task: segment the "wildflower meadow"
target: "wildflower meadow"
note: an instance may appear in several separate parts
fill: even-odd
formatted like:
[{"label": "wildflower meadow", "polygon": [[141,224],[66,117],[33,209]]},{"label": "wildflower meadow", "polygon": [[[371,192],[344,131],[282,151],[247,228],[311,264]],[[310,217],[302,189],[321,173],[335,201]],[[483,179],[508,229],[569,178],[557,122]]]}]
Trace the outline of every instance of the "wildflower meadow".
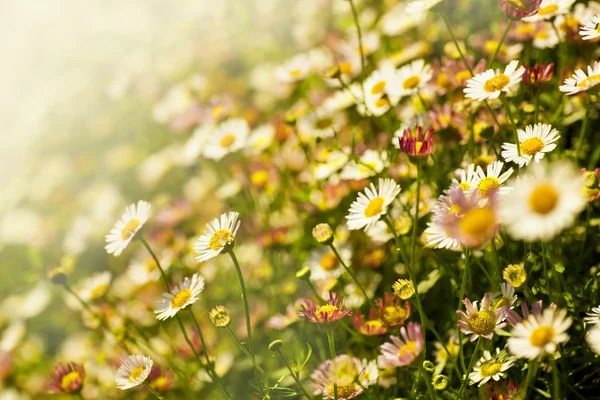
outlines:
[{"label": "wildflower meadow", "polygon": [[[463,399],[600,399],[600,2],[571,0],[266,0],[210,2],[201,1],[176,18],[167,10],[178,2],[164,2],[165,33],[157,53],[132,50],[120,56],[121,63],[86,95],[77,95],[58,123],[45,125],[26,172],[3,189],[0,215],[0,399],[192,399],[223,400],[330,399],[338,400]],[[203,20],[193,19],[202,6]]]}]

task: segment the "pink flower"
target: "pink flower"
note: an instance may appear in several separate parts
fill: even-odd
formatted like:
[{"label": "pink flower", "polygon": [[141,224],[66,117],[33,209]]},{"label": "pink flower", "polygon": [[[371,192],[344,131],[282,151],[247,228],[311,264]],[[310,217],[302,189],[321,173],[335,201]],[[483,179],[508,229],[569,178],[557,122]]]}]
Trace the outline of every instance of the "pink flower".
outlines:
[{"label": "pink flower", "polygon": [[542,0],[500,0],[500,6],[508,18],[516,19],[520,19],[538,14],[537,13]]},{"label": "pink flower", "polygon": [[458,324],[462,332],[467,335],[472,334],[470,341],[474,341],[480,336],[485,338],[491,340],[496,329],[500,329],[506,326],[507,322],[502,322],[505,316],[507,307],[501,307],[494,310],[491,303],[490,294],[486,293],[481,303],[481,308],[479,309],[476,301],[472,303],[468,298],[463,299],[466,309],[466,313],[461,310],[456,311],[460,318]]},{"label": "pink flower", "polygon": [[314,383],[310,384],[314,395],[323,395],[323,398],[334,399],[334,382],[337,386],[338,400],[349,400],[363,393],[364,387],[369,386],[368,377],[358,358],[353,357],[346,355],[338,355],[334,361],[328,360],[320,364],[315,371],[310,375]]},{"label": "pink flower", "polygon": [[410,156],[425,156],[431,154],[434,148],[434,143],[433,136],[434,132],[433,128],[429,128],[423,136],[423,127],[417,126],[414,136],[410,129],[405,129],[402,136],[399,139],[400,149]]},{"label": "pink flower", "polygon": [[393,335],[389,336],[393,343],[386,342],[381,347],[381,354],[378,358],[381,368],[404,366],[411,364],[418,356],[421,352],[423,347],[423,338],[421,324],[414,322],[410,322],[407,326],[400,329],[403,340]]},{"label": "pink flower", "polygon": [[57,364],[52,373],[51,382],[48,383],[49,393],[72,392],[79,392],[82,388],[86,374],[83,365],[72,362],[62,363]]},{"label": "pink flower", "polygon": [[[506,310],[506,319],[511,326],[515,326],[523,320],[528,318],[530,314],[535,315],[541,315],[542,309],[542,300],[534,302],[531,309],[531,314],[526,303],[522,303],[521,306],[523,317],[519,316],[514,310]],[[552,304],[550,307],[555,309],[555,305]]]},{"label": "pink flower", "polygon": [[315,304],[312,300],[308,300],[305,304],[301,306],[302,311],[297,314],[308,318],[310,322],[317,323],[333,323],[351,314],[352,313],[352,309],[343,310],[344,300],[339,300],[338,295],[331,292],[329,292],[329,299],[328,304],[321,306]]}]

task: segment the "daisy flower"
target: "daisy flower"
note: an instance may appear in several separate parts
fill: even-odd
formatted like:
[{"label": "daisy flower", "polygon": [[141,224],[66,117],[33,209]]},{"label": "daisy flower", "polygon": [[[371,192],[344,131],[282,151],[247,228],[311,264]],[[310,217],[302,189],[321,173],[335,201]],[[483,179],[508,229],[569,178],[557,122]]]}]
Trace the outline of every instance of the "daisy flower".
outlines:
[{"label": "daisy flower", "polygon": [[443,224],[438,221],[433,220],[433,221],[427,223],[427,227],[424,231],[428,247],[439,249],[446,249],[454,251],[462,251],[461,242],[448,231],[446,229]]},{"label": "daisy flower", "polygon": [[508,162],[514,162],[521,167],[528,165],[533,160],[537,163],[544,158],[545,154],[553,150],[556,146],[555,142],[559,140],[560,136],[557,130],[550,125],[546,124],[528,125],[524,130],[518,128],[518,137],[521,154],[519,157],[517,146],[511,143],[504,143],[502,146],[503,150],[501,154],[504,159]]},{"label": "daisy flower", "polygon": [[477,192],[477,194],[483,198],[487,198],[492,191],[496,192],[503,195],[509,193],[512,189],[511,187],[503,185],[510,177],[514,171],[512,167],[503,173],[502,171],[504,163],[500,161],[496,161],[493,163],[488,165],[485,173],[481,166],[477,166],[475,178],[473,182],[474,187],[473,190]]},{"label": "daisy flower", "polygon": [[379,178],[378,189],[371,183],[370,187],[365,188],[365,194],[359,193],[357,200],[352,203],[349,211],[349,215],[346,216],[348,228],[352,230],[364,229],[367,230],[377,222],[381,216],[386,214],[388,207],[400,192],[400,186],[391,179],[385,179]]},{"label": "daisy flower", "polygon": [[220,219],[215,219],[210,223],[206,225],[207,229],[201,237],[195,242],[194,249],[199,255],[196,259],[199,262],[207,261],[219,255],[226,247],[234,242],[235,236],[239,227],[241,222],[238,221],[239,213],[235,212],[229,212],[220,216]]},{"label": "daisy flower", "polygon": [[529,86],[537,86],[541,84],[549,81],[553,77],[554,71],[554,63],[548,64],[536,64],[532,67],[526,67],[525,71],[522,77],[522,81],[524,85]]},{"label": "daisy flower", "polygon": [[469,192],[472,188],[477,176],[475,172],[475,165],[472,163],[467,166],[467,169],[461,169],[457,172],[460,174],[460,181],[453,179],[452,184],[458,186],[465,192]]},{"label": "daisy flower", "polygon": [[288,60],[282,65],[275,70],[275,74],[278,81],[284,83],[293,83],[304,79],[310,73],[311,65],[309,57],[304,54],[299,54]]},{"label": "daisy flower", "polygon": [[591,312],[586,313],[587,316],[584,319],[585,323],[591,325],[596,325],[600,323],[600,306],[596,307],[592,307]]},{"label": "daisy flower", "polygon": [[503,223],[512,237],[529,241],[542,240],[548,240],[573,223],[578,214],[585,208],[586,200],[582,193],[584,185],[582,177],[569,162],[560,162],[549,165],[543,163],[531,165],[526,174],[513,182],[514,189],[509,195],[500,199],[499,212]]},{"label": "daisy flower", "polygon": [[407,14],[411,14],[426,11],[431,9],[441,2],[443,0],[416,0],[411,2],[407,5],[405,10]]},{"label": "daisy flower", "polygon": [[[309,267],[311,271],[310,279],[313,281],[334,280],[338,278],[344,271],[343,267],[329,246],[325,246],[312,250],[305,265]],[[338,250],[343,260],[347,263],[349,263],[352,257],[352,252],[348,246],[338,246]]]},{"label": "daisy flower", "polygon": [[244,147],[250,132],[248,124],[246,120],[241,118],[232,118],[223,122],[217,127],[204,147],[203,151],[203,155],[208,158],[216,160],[219,160],[227,154],[238,150]]},{"label": "daisy flower", "polygon": [[491,341],[495,330],[503,328],[507,325],[503,320],[505,312],[505,308],[493,309],[490,298],[490,294],[486,293],[481,303],[481,307],[479,309],[476,301],[472,303],[468,298],[463,299],[466,309],[466,313],[461,310],[455,311],[460,317],[458,324],[462,332],[466,335],[471,335],[470,341],[474,341],[480,336]]},{"label": "daisy flower", "polygon": [[510,285],[511,284],[505,283],[501,283],[501,292],[499,297],[494,300],[493,307],[495,309],[499,309],[504,307],[505,310],[512,309],[514,305],[518,298],[515,294],[515,288]]},{"label": "daisy flower", "polygon": [[414,136],[411,129],[405,129],[402,136],[399,139],[399,145],[401,150],[409,156],[413,157],[426,156],[433,153],[434,147],[434,138],[433,136],[434,132],[433,128],[429,128],[423,136],[423,127],[417,126]]},{"label": "daisy flower", "polygon": [[368,319],[366,319],[361,312],[357,312],[356,314],[352,316],[351,320],[357,331],[361,334],[367,336],[383,335],[383,334],[387,333],[387,329],[382,320],[377,317],[376,311],[371,309],[369,313]]},{"label": "daisy flower", "polygon": [[358,396],[363,393],[365,384],[371,380],[371,376],[367,377],[365,375],[366,370],[359,359],[346,355],[339,355],[333,360],[328,360],[319,365],[311,375],[313,381],[310,385],[314,391],[313,394],[320,395],[327,399],[334,399],[334,383],[337,388],[338,400],[347,400]]},{"label": "daisy flower", "polygon": [[175,286],[171,293],[163,293],[162,298],[156,303],[156,307],[153,313],[158,314],[156,318],[160,320],[165,320],[176,315],[178,311],[196,302],[200,293],[204,288],[204,279],[198,274],[193,274],[191,281],[187,276],[179,286]]},{"label": "daisy flower", "polygon": [[552,354],[556,351],[559,344],[569,340],[569,336],[566,332],[572,323],[571,318],[567,316],[566,310],[557,310],[549,308],[537,315],[532,314],[514,327],[512,331],[512,337],[508,339],[507,343],[511,353],[520,358],[534,359],[541,355]]},{"label": "daisy flower", "polygon": [[[529,311],[528,304],[524,302],[520,305],[523,316],[522,318],[517,312],[511,309],[506,311],[506,319],[508,323],[512,326],[514,326],[521,322],[523,319],[527,319],[531,315],[541,315],[542,309],[542,299],[533,303],[531,308],[531,312]],[[551,307],[555,307],[552,304]]]},{"label": "daisy flower", "polygon": [[320,138],[333,137],[335,133],[341,128],[345,121],[342,113],[329,113],[328,111],[316,110],[298,119],[297,125],[298,133],[302,139],[306,140],[317,137]]},{"label": "daisy flower", "polygon": [[499,69],[494,70],[490,69],[477,75],[467,81],[467,87],[464,89],[465,97],[476,100],[481,101],[488,99],[497,99],[503,93],[508,93],[517,85],[521,82],[525,67],[518,67],[519,61],[513,60],[508,65],[502,74]]},{"label": "daisy flower", "polygon": [[377,99],[390,94],[390,90],[396,79],[396,71],[391,65],[385,65],[380,68],[372,72],[363,84],[366,98],[369,99]]},{"label": "daisy flower", "polygon": [[249,135],[246,148],[249,153],[254,154],[259,154],[270,146],[275,138],[276,129],[273,125],[268,123],[259,126],[252,131]]},{"label": "daisy flower", "polygon": [[473,370],[469,375],[470,380],[470,384],[480,383],[477,386],[481,386],[486,383],[491,379],[498,381],[506,376],[505,371],[512,367],[516,359],[515,357],[509,357],[505,350],[501,351],[500,348],[496,348],[496,353],[493,357],[489,350],[485,350],[483,355],[478,361]]},{"label": "daisy flower", "polygon": [[401,67],[396,73],[393,85],[390,88],[390,93],[395,96],[402,97],[414,94],[424,87],[426,83],[430,81],[432,77],[432,69],[430,65],[426,64],[423,59],[419,59]]},{"label": "daisy flower", "polygon": [[153,360],[149,357],[141,355],[130,355],[118,370],[116,376],[115,381],[119,389],[124,390],[132,388],[143,384],[150,374],[153,364]]},{"label": "daisy flower", "polygon": [[301,306],[302,311],[297,314],[304,317],[306,317],[311,323],[322,323],[327,324],[336,322],[352,313],[352,309],[343,310],[344,301],[339,299],[337,294],[329,293],[329,300],[327,304],[320,306],[316,305],[312,300],[307,300],[306,303]]},{"label": "daisy flower", "polygon": [[112,273],[108,271],[103,271],[105,272],[98,273],[87,279],[79,286],[78,293],[81,299],[87,302],[91,302],[99,299],[103,297],[107,291],[111,281]]},{"label": "daisy flower", "polygon": [[564,84],[559,87],[560,91],[568,94],[566,95],[571,95],[586,91],[599,84],[600,84],[600,62],[595,61],[593,66],[587,66],[587,74],[581,69],[576,70],[572,77],[564,80]]},{"label": "daisy flower", "polygon": [[411,314],[411,307],[410,302],[404,302],[399,298],[385,291],[383,298],[380,298],[376,300],[377,313],[388,327],[395,327],[402,326]]},{"label": "daisy flower", "polygon": [[142,201],[138,201],[138,204],[133,204],[127,207],[125,212],[109,233],[105,238],[106,242],[105,248],[108,253],[118,257],[128,245],[136,234],[143,226],[149,217],[151,206],[148,202]]},{"label": "daisy flower", "polygon": [[372,149],[367,149],[359,158],[358,162],[353,160],[345,166],[340,175],[340,179],[351,180],[358,180],[367,178],[380,173],[384,168],[386,166],[387,152],[385,151],[380,152]]},{"label": "daisy flower", "polygon": [[584,24],[581,28],[579,32],[583,40],[591,40],[600,37],[600,14],[597,14],[591,18],[591,20]]},{"label": "daisy flower", "polygon": [[589,347],[595,352],[599,355],[600,355],[600,326],[596,326],[589,330],[586,336],[586,341]]},{"label": "daisy flower", "polygon": [[[151,257],[145,249],[140,249],[141,251],[137,252],[130,263],[126,273],[128,276],[136,285],[141,286],[154,281],[158,281],[161,277],[160,271],[153,257]],[[165,272],[169,269],[171,262],[171,255],[167,252],[157,253],[160,264]]]},{"label": "daisy flower", "polygon": [[520,19],[531,16],[536,14],[542,0],[501,0],[500,5],[502,9],[505,13],[507,17],[515,19]]},{"label": "daisy flower", "polygon": [[551,23],[547,22],[540,23],[537,31],[534,35],[532,44],[536,48],[542,49],[551,48],[555,47],[560,41],[560,39],[553,27]]},{"label": "daisy flower", "polygon": [[535,22],[544,20],[548,20],[559,15],[566,14],[575,1],[576,0],[543,0],[539,6],[536,14],[529,17],[523,18],[523,21],[530,22]]},{"label": "daisy flower", "polygon": [[66,393],[79,392],[82,388],[86,374],[83,365],[73,362],[69,362],[67,363],[58,363],[52,372],[51,381],[48,385],[49,393],[53,393],[68,392]]},{"label": "daisy flower", "polygon": [[387,342],[381,345],[381,354],[378,358],[378,362],[382,368],[391,367],[397,367],[409,365],[419,356],[423,348],[423,338],[421,324],[414,322],[410,322],[407,326],[400,329],[402,339],[390,334],[391,343]]}]

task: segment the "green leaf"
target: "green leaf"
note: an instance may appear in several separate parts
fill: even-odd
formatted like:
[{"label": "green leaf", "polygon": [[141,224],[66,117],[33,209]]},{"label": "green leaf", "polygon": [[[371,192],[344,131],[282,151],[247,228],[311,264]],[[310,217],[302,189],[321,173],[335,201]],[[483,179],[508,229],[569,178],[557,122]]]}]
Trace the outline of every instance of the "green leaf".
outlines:
[{"label": "green leaf", "polygon": [[298,370],[302,370],[303,368],[309,360],[312,354],[312,347],[307,342],[308,349],[307,354],[304,360],[299,367]]}]

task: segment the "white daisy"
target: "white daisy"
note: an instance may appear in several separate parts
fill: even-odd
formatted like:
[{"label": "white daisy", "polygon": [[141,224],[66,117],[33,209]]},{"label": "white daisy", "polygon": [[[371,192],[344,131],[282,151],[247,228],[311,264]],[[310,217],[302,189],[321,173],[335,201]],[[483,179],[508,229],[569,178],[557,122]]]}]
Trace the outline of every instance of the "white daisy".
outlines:
[{"label": "white daisy", "polygon": [[379,99],[383,96],[390,95],[392,86],[395,82],[396,74],[394,67],[388,64],[386,64],[372,72],[370,76],[365,80],[363,85],[364,87],[365,95],[368,101],[373,101]]},{"label": "white daisy", "polygon": [[506,307],[506,310],[515,308],[513,307],[518,298],[515,293],[515,288],[510,285],[511,284],[505,283],[501,283],[501,291],[500,295],[495,300],[493,306],[494,309],[498,309],[502,307]]},{"label": "white daisy", "polygon": [[548,20],[559,15],[567,13],[575,1],[576,0],[542,0],[540,5],[536,14],[532,16],[521,19],[526,22],[535,22],[544,20]]},{"label": "white daisy", "polygon": [[431,9],[443,0],[416,0],[409,3],[406,7],[406,13],[410,14],[415,13],[426,11]]},{"label": "white daisy", "polygon": [[116,374],[115,381],[119,389],[124,390],[132,388],[143,384],[150,374],[153,364],[153,360],[149,357],[141,355],[130,355],[118,370]]},{"label": "white daisy", "polygon": [[559,87],[560,91],[572,95],[585,91],[600,84],[600,62],[595,61],[593,66],[587,66],[587,74],[581,69],[576,70],[572,77],[564,80],[564,84]]},{"label": "white daisy", "polygon": [[361,386],[365,387],[369,387],[373,385],[377,382],[379,375],[379,371],[376,359],[372,360],[363,359],[356,362],[357,368],[358,371],[362,371],[360,375],[361,379]]},{"label": "white daisy", "polygon": [[[141,248],[132,259],[127,270],[127,275],[136,285],[141,286],[149,282],[157,281],[162,277],[155,261],[148,253],[145,249]],[[165,271],[169,269],[171,262],[171,255],[167,252],[160,253],[162,254],[157,253],[162,269]]]},{"label": "white daisy", "polygon": [[586,204],[586,200],[582,193],[583,183],[582,176],[570,163],[561,162],[548,165],[543,163],[533,164],[527,169],[529,173],[510,183],[515,189],[507,196],[503,196],[500,200],[500,214],[504,225],[514,238],[530,241],[551,239],[562,230],[572,224],[576,217],[584,208]]},{"label": "white daisy", "polygon": [[530,314],[528,318],[523,320],[514,327],[512,331],[512,337],[508,339],[508,346],[512,354],[519,358],[523,358],[534,359],[541,355],[550,354],[555,352],[559,344],[568,341],[569,336],[566,332],[572,323],[571,318],[567,316],[566,310],[559,309],[547,308],[540,314]]},{"label": "white daisy", "polygon": [[108,271],[106,271],[96,274],[85,280],[82,284],[78,285],[78,293],[80,298],[85,301],[88,302],[94,301],[103,297],[107,291],[111,281],[112,277],[112,273]]},{"label": "white daisy", "polygon": [[380,173],[384,168],[386,164],[387,154],[385,151],[381,152],[371,149],[367,149],[360,157],[358,161],[352,161],[346,165],[340,174],[340,179],[351,180],[360,180]]},{"label": "white daisy", "polygon": [[[326,280],[330,281],[338,278],[344,271],[343,267],[333,251],[327,246],[322,246],[311,251],[305,265],[310,268],[311,272],[310,279],[313,281],[319,281]],[[350,262],[352,255],[352,251],[346,246],[338,246],[338,250],[343,259],[347,264]]]},{"label": "white daisy", "polygon": [[470,384],[480,383],[477,386],[481,386],[486,383],[491,379],[498,382],[500,379],[505,377],[505,371],[512,367],[515,361],[515,357],[509,357],[505,350],[501,351],[500,348],[496,348],[496,353],[493,357],[489,350],[485,350],[483,355],[478,361],[473,370],[469,375],[470,380]]},{"label": "white daisy", "polygon": [[379,178],[378,189],[371,183],[370,187],[365,188],[365,193],[358,193],[358,199],[351,204],[349,213],[346,217],[349,230],[368,229],[379,220],[381,216],[387,212],[387,208],[401,191],[400,186],[391,179],[385,179]]},{"label": "white daisy", "polygon": [[440,249],[446,249],[454,251],[461,251],[462,247],[460,241],[456,237],[452,236],[452,233],[447,230],[444,225],[435,220],[431,220],[433,221],[427,223],[427,227],[425,230],[425,237],[427,241],[427,246]]},{"label": "white daisy", "polygon": [[600,37],[600,14],[597,14],[582,26],[579,32],[583,40],[591,40]]},{"label": "white daisy", "polygon": [[464,89],[465,97],[481,101],[488,99],[497,99],[503,93],[508,93],[520,83],[525,70],[524,66],[518,67],[519,61],[513,60],[508,65],[502,74],[499,69],[494,70],[490,69],[477,75],[467,81],[467,87]]},{"label": "white daisy", "polygon": [[345,152],[337,150],[333,150],[328,148],[324,150],[325,154],[325,157],[318,161],[322,161],[312,165],[312,171],[314,178],[318,180],[322,180],[330,177],[334,173],[343,167],[348,161],[349,156]]},{"label": "white daisy", "polygon": [[551,23],[545,22],[540,25],[541,29],[538,30],[534,35],[532,43],[535,48],[545,49],[548,48],[553,48],[561,41]]},{"label": "white daisy", "polygon": [[277,80],[283,83],[292,83],[304,79],[311,72],[311,65],[310,58],[305,54],[299,54],[290,59],[285,62],[275,70],[275,73]]},{"label": "white daisy", "polygon": [[138,204],[133,204],[127,207],[125,212],[122,216],[120,220],[116,223],[114,227],[105,238],[106,242],[105,248],[108,253],[118,257],[128,245],[136,234],[143,226],[149,217],[151,206],[148,202],[142,201],[138,201]]},{"label": "white daisy", "polygon": [[419,59],[401,67],[396,74],[393,86],[389,89],[391,94],[395,96],[402,97],[414,94],[424,87],[427,82],[432,79],[432,70],[430,65],[426,64],[423,59]]},{"label": "white daisy", "polygon": [[512,190],[512,188],[503,184],[510,178],[514,171],[512,167],[507,170],[506,172],[502,173],[504,163],[500,161],[496,161],[488,165],[485,174],[481,166],[477,166],[476,172],[476,176],[473,182],[473,186],[472,190],[477,192],[482,198],[487,198],[492,190],[497,190],[499,194],[506,194]]},{"label": "white daisy", "polygon": [[587,316],[584,319],[585,323],[589,325],[596,325],[600,323],[600,306],[596,307],[592,307],[591,312],[586,313]]},{"label": "white daisy", "polygon": [[160,320],[165,320],[176,315],[179,310],[183,309],[197,301],[199,293],[204,289],[204,278],[197,274],[193,274],[191,281],[187,276],[180,286],[176,286],[172,291],[172,293],[163,293],[162,298],[156,303],[156,307],[153,313],[158,314],[156,318]]},{"label": "white daisy", "polygon": [[321,138],[332,137],[334,136],[335,132],[338,132],[345,122],[344,114],[340,113],[330,113],[326,110],[316,110],[298,119],[297,125],[298,133],[303,140],[304,141],[317,137]]},{"label": "white daisy", "polygon": [[596,326],[589,330],[586,336],[586,341],[589,347],[595,352],[599,355],[600,355],[600,326]]},{"label": "white daisy", "polygon": [[208,158],[216,160],[219,160],[227,154],[239,150],[245,146],[249,132],[249,127],[247,121],[241,118],[232,118],[221,123],[215,130],[213,134],[206,144],[203,150],[203,155]]},{"label": "white daisy", "polygon": [[271,124],[264,124],[259,126],[253,130],[248,138],[248,142],[246,148],[249,153],[254,154],[258,154],[265,150],[272,144],[275,137],[275,127]]},{"label": "white daisy", "polygon": [[380,116],[384,114],[391,108],[392,104],[388,95],[377,98],[375,97],[369,97],[365,100],[365,104],[358,104],[357,109],[361,115],[370,115],[375,117]]},{"label": "white daisy", "polygon": [[344,293],[344,303],[346,307],[353,308],[359,308],[364,304],[366,300],[362,290],[364,289],[368,297],[372,298],[382,279],[381,274],[368,270],[359,270],[355,272],[358,281],[362,287],[362,289],[352,280],[345,285],[343,289]]},{"label": "white daisy", "polygon": [[220,219],[215,219],[210,223],[206,225],[207,229],[201,237],[195,242],[194,249],[199,255],[196,259],[199,263],[215,257],[221,253],[226,246],[234,242],[235,236],[239,227],[241,222],[238,221],[239,213],[235,212],[220,215]]},{"label": "white daisy", "polygon": [[516,144],[506,143],[502,145],[503,150],[501,154],[504,159],[508,162],[513,162],[522,167],[529,164],[533,160],[537,163],[544,158],[545,154],[553,150],[556,146],[555,142],[559,140],[560,136],[557,130],[550,125],[546,124],[528,125],[523,132],[522,128],[517,131],[521,155],[519,156]]},{"label": "white daisy", "polygon": [[452,181],[452,185],[456,185],[460,187],[465,193],[469,192],[472,188],[477,178],[477,175],[475,171],[475,165],[472,163],[468,165],[466,170],[461,169],[457,172],[460,174],[460,181],[453,179]]}]

